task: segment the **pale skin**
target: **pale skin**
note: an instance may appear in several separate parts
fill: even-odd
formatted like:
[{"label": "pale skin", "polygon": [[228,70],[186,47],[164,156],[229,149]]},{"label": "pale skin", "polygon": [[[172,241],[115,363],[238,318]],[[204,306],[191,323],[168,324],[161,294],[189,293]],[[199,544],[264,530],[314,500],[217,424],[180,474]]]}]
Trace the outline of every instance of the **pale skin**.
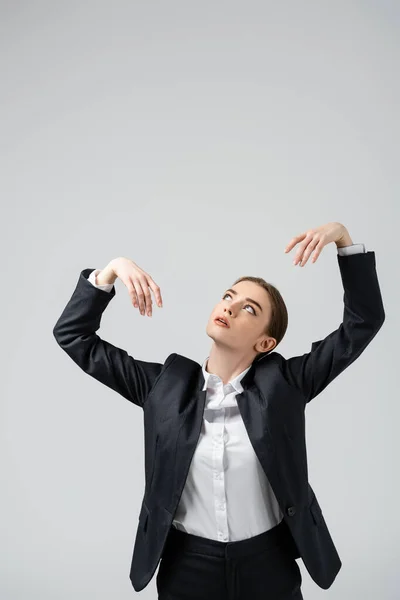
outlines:
[{"label": "pale skin", "polygon": [[[271,351],[276,346],[276,339],[263,333],[270,319],[271,309],[268,293],[262,287],[251,281],[242,281],[232,287],[230,292],[226,291],[212,311],[205,331],[213,340],[206,367],[207,371],[220,377],[224,385],[251,365],[258,353]],[[115,258],[97,275],[96,280],[99,285],[114,283],[118,276],[127,288],[134,307],[138,307],[142,315],[152,316],[152,301],[150,290],[152,290],[158,306],[163,307],[160,288],[154,281],[151,276],[130,259],[125,257]],[[345,226],[338,222],[331,222],[302,233],[292,238],[284,250],[286,254],[298,245],[292,264],[304,267],[312,254],[311,262],[314,263],[319,257],[323,248],[330,243],[335,243],[337,248],[352,245],[352,240]],[[214,322],[216,316],[224,316],[230,324],[229,328],[221,327]]]}]

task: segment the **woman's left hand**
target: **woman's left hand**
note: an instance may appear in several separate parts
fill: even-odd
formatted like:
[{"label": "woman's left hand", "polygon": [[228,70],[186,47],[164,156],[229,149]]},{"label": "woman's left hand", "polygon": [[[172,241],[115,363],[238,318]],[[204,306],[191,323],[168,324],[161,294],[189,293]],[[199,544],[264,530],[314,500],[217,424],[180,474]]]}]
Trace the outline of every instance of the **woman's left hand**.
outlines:
[{"label": "woman's left hand", "polygon": [[299,263],[301,267],[305,265],[312,252],[314,252],[312,262],[315,262],[321,253],[323,247],[332,242],[336,243],[338,247],[351,245],[352,241],[348,232],[344,225],[338,222],[331,222],[301,234],[293,238],[289,243],[285,249],[285,253],[289,252],[295,245],[300,243],[293,261],[294,266]]}]

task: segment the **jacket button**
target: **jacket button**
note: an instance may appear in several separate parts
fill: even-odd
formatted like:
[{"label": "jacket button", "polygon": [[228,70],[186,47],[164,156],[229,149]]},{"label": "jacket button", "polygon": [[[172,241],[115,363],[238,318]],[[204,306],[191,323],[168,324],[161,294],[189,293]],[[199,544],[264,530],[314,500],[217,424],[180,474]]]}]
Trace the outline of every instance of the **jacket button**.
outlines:
[{"label": "jacket button", "polygon": [[296,508],[294,506],[290,506],[289,508],[288,506],[287,513],[289,516],[293,516],[296,512]]}]

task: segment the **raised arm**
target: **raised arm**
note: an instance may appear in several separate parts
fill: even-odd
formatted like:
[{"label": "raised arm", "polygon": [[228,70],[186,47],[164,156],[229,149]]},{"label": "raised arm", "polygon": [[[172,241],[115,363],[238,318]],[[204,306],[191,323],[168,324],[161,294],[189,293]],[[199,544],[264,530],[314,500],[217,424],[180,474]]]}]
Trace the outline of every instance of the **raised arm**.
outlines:
[{"label": "raised arm", "polygon": [[[103,285],[93,285],[93,279],[99,271],[91,268],[87,268],[81,271],[75,290],[54,327],[53,334],[58,344],[83,371],[115,391],[134,404],[143,408],[145,402],[164,365],[156,362],[147,362],[135,359],[124,350],[102,339],[96,332],[100,326],[102,313],[115,295],[115,285],[106,281],[115,281],[115,277],[107,280],[102,279]],[[135,290],[135,296],[130,288],[129,290],[133,298],[140,297],[142,306],[144,296],[148,297],[143,290],[145,277],[143,270],[136,281],[130,264],[125,263],[122,278],[127,286],[131,285]],[[157,287],[151,279],[152,290]],[[158,289],[158,300],[160,305],[161,297]],[[113,286],[107,291],[109,285]],[[141,285],[137,285],[140,279]],[[137,303],[136,299],[132,302]]]},{"label": "raised arm", "polygon": [[[385,313],[376,270],[376,261],[374,251],[343,254],[340,250],[343,246],[342,238],[337,238],[338,256],[337,256],[344,292],[344,309],[342,322],[337,329],[323,339],[312,343],[310,352],[287,359],[279,355],[281,368],[288,383],[300,391],[306,404],[314,398],[335,378],[356,360],[376,335],[385,320]],[[351,238],[347,237],[346,242],[351,244]],[[297,254],[302,257],[301,251]]]}]

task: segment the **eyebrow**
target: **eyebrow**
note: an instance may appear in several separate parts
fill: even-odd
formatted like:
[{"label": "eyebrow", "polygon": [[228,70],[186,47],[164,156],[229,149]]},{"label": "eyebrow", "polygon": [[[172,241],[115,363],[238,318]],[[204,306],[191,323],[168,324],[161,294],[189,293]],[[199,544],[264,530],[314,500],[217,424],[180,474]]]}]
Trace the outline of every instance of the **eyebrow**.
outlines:
[{"label": "eyebrow", "polygon": [[[263,309],[262,308],[260,304],[256,301],[248,297],[247,297],[244,299],[250,302],[251,302],[257,306],[260,309],[261,313]],[[232,289],[227,289],[225,293],[230,292],[235,295],[236,295],[239,293]]]}]

